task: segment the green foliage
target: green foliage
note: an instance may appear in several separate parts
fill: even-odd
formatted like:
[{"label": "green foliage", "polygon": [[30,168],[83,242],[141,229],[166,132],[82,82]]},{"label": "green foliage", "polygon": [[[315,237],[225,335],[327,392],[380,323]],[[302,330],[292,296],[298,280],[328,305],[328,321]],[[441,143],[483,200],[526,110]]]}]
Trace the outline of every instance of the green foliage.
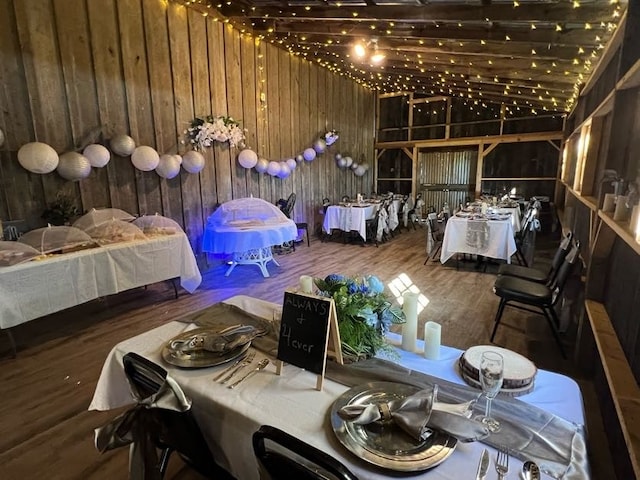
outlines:
[{"label": "green foliage", "polygon": [[56,226],[61,226],[66,224],[73,218],[80,215],[80,211],[70,197],[60,194],[58,194],[55,201],[51,203],[47,209],[43,212],[42,217],[48,224]]}]

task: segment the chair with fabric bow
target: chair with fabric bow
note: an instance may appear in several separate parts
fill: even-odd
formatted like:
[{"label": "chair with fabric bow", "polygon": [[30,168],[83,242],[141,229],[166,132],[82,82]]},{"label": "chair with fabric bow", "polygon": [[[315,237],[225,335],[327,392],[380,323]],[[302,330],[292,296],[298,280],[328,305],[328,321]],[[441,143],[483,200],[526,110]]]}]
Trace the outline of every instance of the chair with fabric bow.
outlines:
[{"label": "chair with fabric bow", "polygon": [[566,283],[575,270],[579,263],[580,243],[576,242],[562,263],[554,280],[550,286],[524,279],[505,275],[498,276],[493,287],[494,293],[501,298],[494,321],[494,327],[490,339],[493,342],[505,308],[507,306],[542,315],[546,318],[563,358],[567,358],[559,333],[560,322],[555,310],[556,305],[561,297]]},{"label": "chair with fabric bow", "polygon": [[[124,371],[134,393],[138,399],[138,405],[124,414],[121,421],[115,420],[110,424],[98,430],[96,434],[96,446],[101,452],[133,443],[136,447],[132,450],[130,464],[130,478],[153,478],[162,479],[166,473],[170,457],[174,451],[178,453],[185,463],[207,478],[233,480],[232,476],[216,462],[191,411],[191,402],[174,380],[169,380],[166,371],[162,367],[135,353],[129,352],[123,358]],[[135,451],[139,452],[139,456],[135,458]]]},{"label": "chair with fabric bow", "polygon": [[442,225],[437,218],[437,214],[433,213],[430,213],[427,220],[428,224],[428,236],[431,238],[432,246],[425,260],[423,265],[426,265],[430,258],[436,259],[438,253],[442,247],[444,236],[444,231]]},{"label": "chair with fabric bow", "polygon": [[291,479],[302,480],[357,480],[356,476],[343,464],[329,455],[299,439],[273,426],[264,425],[254,433],[252,438],[254,452],[260,466],[260,479],[265,480],[287,480]]}]

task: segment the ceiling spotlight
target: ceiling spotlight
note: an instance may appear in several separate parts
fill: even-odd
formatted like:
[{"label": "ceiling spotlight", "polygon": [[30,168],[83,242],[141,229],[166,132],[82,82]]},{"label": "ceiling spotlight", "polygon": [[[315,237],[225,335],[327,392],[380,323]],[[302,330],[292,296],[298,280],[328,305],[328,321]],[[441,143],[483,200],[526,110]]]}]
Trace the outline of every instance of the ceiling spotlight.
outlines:
[{"label": "ceiling spotlight", "polygon": [[357,58],[364,58],[366,55],[366,50],[365,46],[361,43],[359,43],[354,46],[354,52]]}]

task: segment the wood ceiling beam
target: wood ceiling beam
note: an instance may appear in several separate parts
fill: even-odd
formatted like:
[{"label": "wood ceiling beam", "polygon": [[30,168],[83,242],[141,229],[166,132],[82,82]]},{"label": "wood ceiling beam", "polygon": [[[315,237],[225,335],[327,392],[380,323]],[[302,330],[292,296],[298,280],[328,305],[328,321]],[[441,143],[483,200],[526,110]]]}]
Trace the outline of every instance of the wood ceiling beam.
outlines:
[{"label": "wood ceiling beam", "polygon": [[[325,36],[323,43],[331,42],[349,43],[359,39],[367,40],[376,37],[382,42],[389,38],[396,40],[408,39],[417,41],[429,39],[434,40],[471,41],[505,41],[507,36],[514,42],[523,42],[535,48],[541,48],[548,45],[570,46],[588,48],[598,48],[599,44],[595,39],[598,33],[584,28],[565,30],[559,32],[554,29],[543,29],[539,28],[534,30],[510,27],[505,25],[494,25],[488,28],[477,27],[473,28],[461,28],[450,26],[438,27],[434,26],[411,28],[395,28],[388,34],[384,31],[373,30],[361,25],[338,27],[325,24],[321,22],[290,22],[273,25],[268,22],[260,24],[258,23],[253,26],[254,33],[269,38],[271,34],[283,34],[297,40],[302,36],[315,35]],[[602,44],[609,36],[601,32]]]},{"label": "wood ceiling beam", "polygon": [[498,4],[483,6],[463,4],[442,6],[443,5],[404,6],[400,5],[384,6],[334,7],[321,3],[319,7],[312,7],[308,10],[304,7],[244,7],[235,3],[228,5],[222,4],[218,9],[225,17],[248,17],[260,19],[267,18],[279,20],[297,18],[318,21],[339,21],[352,20],[383,22],[408,22],[414,24],[428,22],[456,22],[483,21],[487,18],[492,21],[548,23],[552,22],[599,23],[603,19],[616,20],[612,17],[617,6],[605,3],[582,5],[578,8],[574,8],[570,1],[561,4],[556,1],[551,1],[547,3],[521,4],[518,8],[511,5]]}]

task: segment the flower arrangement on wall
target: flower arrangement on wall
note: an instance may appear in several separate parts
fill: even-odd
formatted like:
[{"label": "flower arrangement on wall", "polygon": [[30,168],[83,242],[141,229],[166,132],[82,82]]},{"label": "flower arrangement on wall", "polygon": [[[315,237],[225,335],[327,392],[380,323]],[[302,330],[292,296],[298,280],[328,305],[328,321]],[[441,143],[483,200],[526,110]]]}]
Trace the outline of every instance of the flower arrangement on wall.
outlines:
[{"label": "flower arrangement on wall", "polygon": [[214,142],[219,142],[223,143],[228,142],[231,147],[236,147],[243,148],[245,140],[245,131],[240,126],[238,122],[229,116],[215,116],[209,115],[203,118],[197,117],[191,122],[190,127],[183,132],[188,139],[182,143],[187,142],[196,150],[201,151],[208,147],[213,146]]}]

